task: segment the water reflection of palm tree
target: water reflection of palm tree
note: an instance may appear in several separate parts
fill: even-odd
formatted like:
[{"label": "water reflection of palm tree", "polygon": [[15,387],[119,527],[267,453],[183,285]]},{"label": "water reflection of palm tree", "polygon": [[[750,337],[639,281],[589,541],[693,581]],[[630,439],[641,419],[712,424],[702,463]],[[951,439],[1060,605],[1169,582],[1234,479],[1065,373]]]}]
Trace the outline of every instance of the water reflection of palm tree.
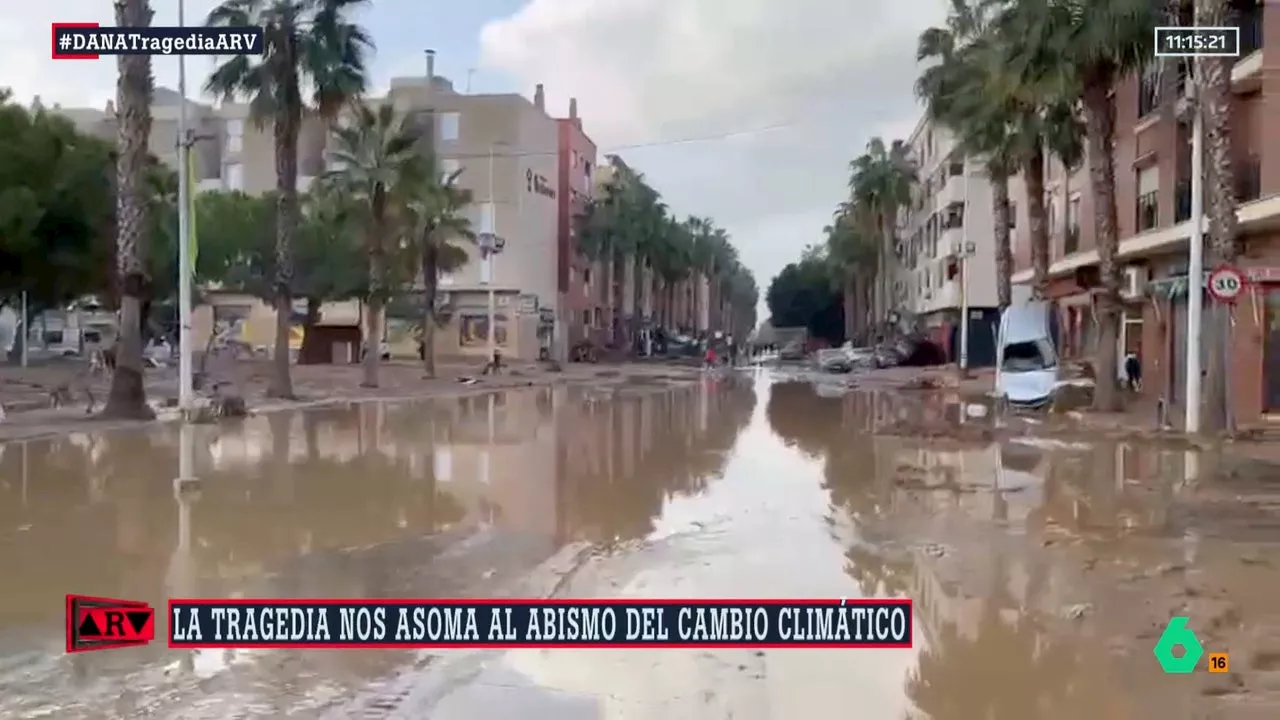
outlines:
[{"label": "water reflection of palm tree", "polygon": [[766,408],[766,414],[771,428],[787,445],[797,447],[812,458],[822,457],[836,439],[841,437],[842,399],[822,397],[815,392],[811,384],[804,382],[781,382],[771,385]]}]

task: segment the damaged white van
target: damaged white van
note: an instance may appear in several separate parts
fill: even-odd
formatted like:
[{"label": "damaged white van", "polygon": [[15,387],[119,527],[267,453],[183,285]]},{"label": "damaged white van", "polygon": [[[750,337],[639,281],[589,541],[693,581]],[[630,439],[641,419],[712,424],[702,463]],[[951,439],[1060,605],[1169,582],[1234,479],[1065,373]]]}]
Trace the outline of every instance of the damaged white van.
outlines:
[{"label": "damaged white van", "polygon": [[1058,383],[1059,361],[1053,339],[1051,306],[1042,300],[1009,307],[1002,313],[997,342],[997,364],[994,394],[1005,399],[1010,405],[1030,408],[1039,407],[1049,402]]}]

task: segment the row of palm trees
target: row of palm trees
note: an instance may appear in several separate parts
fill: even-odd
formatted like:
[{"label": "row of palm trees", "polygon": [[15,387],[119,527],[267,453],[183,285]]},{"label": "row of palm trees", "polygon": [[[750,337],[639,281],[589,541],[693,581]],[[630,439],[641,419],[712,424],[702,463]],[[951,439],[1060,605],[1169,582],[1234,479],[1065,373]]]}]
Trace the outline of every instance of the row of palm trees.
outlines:
[{"label": "row of palm trees", "polygon": [[[366,339],[375,338],[382,307],[401,275],[395,265],[408,256],[415,266],[406,278],[423,283],[424,360],[428,374],[435,373],[432,345],[436,283],[439,273],[466,260],[459,243],[475,239],[462,211],[472,198],[457,183],[457,174],[443,177],[428,138],[429,126],[396,114],[389,105],[371,108],[361,102],[369,85],[367,59],[374,45],[352,16],[367,0],[226,0],[207,17],[208,26],[257,26],[265,28],[265,54],[226,58],[209,77],[204,90],[223,99],[248,101],[254,121],[273,127],[277,184],[274,194],[276,231],[271,288],[277,319],[272,378],[267,392],[273,397],[292,398],[289,340],[293,303],[293,256],[306,211],[331,217],[336,235],[355,231],[366,250],[369,276]],[[641,260],[667,319],[692,298],[688,288],[695,271],[712,280],[714,308],[742,328],[754,325],[755,285],[723,234],[702,219],[677,222],[668,215],[659,198],[637,175],[624,192],[614,183],[605,201],[590,209],[582,248],[608,260],[612,270],[620,256]],[[146,187],[153,83],[150,59],[144,55],[118,58],[117,269],[121,279],[121,323],[115,369],[105,416],[143,419],[151,416],[142,380],[141,319],[147,293],[148,218],[153,205]],[[335,170],[322,177],[303,203],[297,185],[299,127],[306,114],[315,114],[332,124],[334,143],[329,156]],[[121,0],[115,4],[117,26],[148,27],[153,14],[148,0]],[[365,352],[363,385],[377,386],[380,352]]]},{"label": "row of palm trees", "polygon": [[[1230,58],[1196,58],[1192,69],[1168,58],[1155,61],[1152,27],[1173,25],[1230,26],[1231,0],[1112,0],[1103,4],[1086,0],[952,0],[945,24],[923,31],[918,42],[918,60],[928,63],[915,84],[930,120],[953,130],[964,157],[979,159],[993,187],[993,213],[1000,306],[1010,303],[1012,212],[1009,197],[1009,179],[1019,174],[1025,184],[1034,292],[1042,297],[1048,280],[1050,237],[1044,195],[1046,162],[1053,158],[1065,168],[1087,167],[1099,264],[1097,365],[1115,367],[1118,333],[1122,310],[1114,142],[1116,111],[1113,90],[1119,81],[1145,69],[1158,69],[1163,112],[1174,117],[1177,77],[1189,71],[1195,83],[1204,120],[1207,156],[1206,205],[1209,224],[1205,261],[1210,264],[1234,262],[1239,252],[1230,135]],[[840,269],[850,330],[884,320],[892,307],[890,290],[897,256],[894,224],[899,210],[908,205],[916,172],[902,143],[874,140],[851,166],[850,194],[827,229],[828,254]],[[1121,400],[1109,373],[1098,373],[1095,407],[1113,411]],[[1210,380],[1208,404],[1218,424],[1225,422],[1225,384]],[[1222,379],[1222,369],[1210,367],[1210,375]]]},{"label": "row of palm trees", "polygon": [[631,347],[640,329],[646,325],[694,333],[711,330],[745,338],[755,326],[759,290],[753,275],[743,264],[727,233],[707,218],[692,216],[680,219],[667,208],[660,195],[643,177],[616,158],[610,158],[612,174],[578,217],[576,232],[578,251],[598,265],[605,279],[603,300],[608,312],[607,342],[616,347]]}]

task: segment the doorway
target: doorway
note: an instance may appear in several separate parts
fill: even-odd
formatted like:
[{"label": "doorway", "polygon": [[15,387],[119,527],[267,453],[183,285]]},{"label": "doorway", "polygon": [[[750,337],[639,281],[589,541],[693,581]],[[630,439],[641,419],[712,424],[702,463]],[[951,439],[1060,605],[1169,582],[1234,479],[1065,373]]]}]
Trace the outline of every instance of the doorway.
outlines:
[{"label": "doorway", "polygon": [[1265,297],[1265,310],[1264,323],[1265,333],[1263,355],[1263,411],[1269,413],[1280,412],[1280,286],[1265,286],[1262,290]]}]

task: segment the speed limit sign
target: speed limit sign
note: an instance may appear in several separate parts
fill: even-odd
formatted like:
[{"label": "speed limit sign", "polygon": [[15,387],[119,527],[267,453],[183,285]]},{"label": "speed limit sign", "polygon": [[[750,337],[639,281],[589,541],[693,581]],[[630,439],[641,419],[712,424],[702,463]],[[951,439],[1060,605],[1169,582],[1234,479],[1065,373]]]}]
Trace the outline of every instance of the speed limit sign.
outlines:
[{"label": "speed limit sign", "polygon": [[1235,302],[1242,293],[1245,287],[1245,279],[1242,273],[1234,267],[1225,265],[1212,270],[1207,279],[1207,290],[1216,301],[1230,303]]}]

